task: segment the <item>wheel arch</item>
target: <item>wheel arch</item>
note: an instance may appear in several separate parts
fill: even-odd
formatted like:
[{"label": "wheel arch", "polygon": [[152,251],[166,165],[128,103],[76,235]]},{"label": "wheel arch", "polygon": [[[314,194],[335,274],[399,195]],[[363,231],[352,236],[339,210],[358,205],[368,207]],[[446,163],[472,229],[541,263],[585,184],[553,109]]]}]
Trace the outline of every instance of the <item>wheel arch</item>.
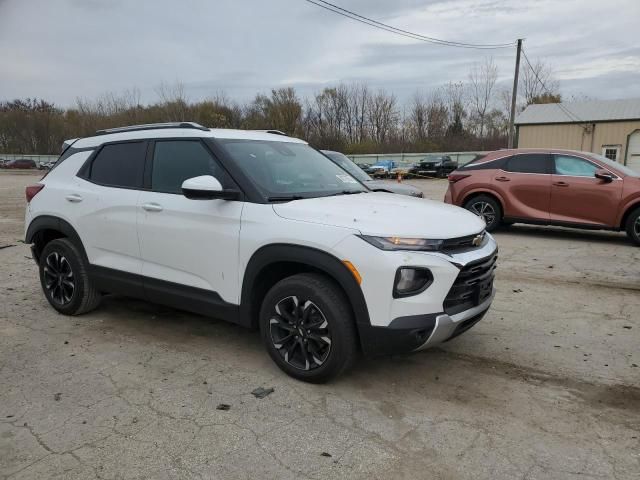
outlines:
[{"label": "wheel arch", "polygon": [[481,195],[485,195],[494,198],[499,204],[502,210],[502,215],[505,216],[505,204],[504,200],[500,194],[493,190],[487,189],[475,189],[465,194],[462,201],[460,205],[464,207],[467,202],[473,198]]},{"label": "wheel arch", "polygon": [[67,238],[73,242],[75,246],[79,249],[87,265],[88,261],[87,255],[80,237],[75,229],[70,223],[63,219],[55,216],[43,215],[33,219],[29,225],[25,237],[25,243],[32,244],[32,252],[37,263],[39,260],[39,256],[44,246],[52,240],[59,238]]},{"label": "wheel arch", "polygon": [[360,286],[346,266],[336,257],[326,252],[310,247],[292,244],[272,244],[260,248],[252,256],[248,263],[244,273],[241,292],[240,313],[240,323],[249,327],[257,327],[259,311],[263,299],[267,292],[277,281],[297,273],[308,272],[317,272],[325,275],[335,282],[344,292],[350,304],[357,326],[362,323],[370,324],[368,309]]}]

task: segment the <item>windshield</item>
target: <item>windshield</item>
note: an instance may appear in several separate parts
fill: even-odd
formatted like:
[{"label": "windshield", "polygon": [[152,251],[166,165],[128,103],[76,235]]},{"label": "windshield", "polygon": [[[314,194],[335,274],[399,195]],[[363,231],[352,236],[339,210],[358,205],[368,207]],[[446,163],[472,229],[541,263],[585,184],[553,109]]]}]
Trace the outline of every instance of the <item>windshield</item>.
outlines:
[{"label": "windshield", "polygon": [[604,163],[614,169],[617,170],[626,175],[636,177],[640,177],[640,173],[628,167],[610,159],[602,155],[593,153],[589,153],[589,155]]},{"label": "windshield", "polygon": [[356,164],[346,156],[344,154],[337,152],[333,152],[323,151],[323,153],[345,170],[350,174],[361,182],[366,182],[372,179]]},{"label": "windshield", "polygon": [[444,160],[444,157],[440,156],[437,156],[429,155],[420,160],[420,163],[427,162],[439,162]]},{"label": "windshield", "polygon": [[329,159],[306,144],[288,142],[229,139],[220,140],[220,144],[258,188],[266,198],[275,201],[317,197],[340,194],[367,192],[368,190],[352,176]]}]

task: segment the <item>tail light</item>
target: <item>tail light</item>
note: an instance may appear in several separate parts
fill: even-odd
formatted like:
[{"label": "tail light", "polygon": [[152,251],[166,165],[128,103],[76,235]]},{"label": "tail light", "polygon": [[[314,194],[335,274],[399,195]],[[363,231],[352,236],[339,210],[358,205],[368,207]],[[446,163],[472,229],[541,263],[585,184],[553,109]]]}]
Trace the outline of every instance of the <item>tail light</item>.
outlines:
[{"label": "tail light", "polygon": [[46,186],[43,184],[38,183],[38,184],[31,185],[27,186],[25,191],[27,203],[29,203],[36,195],[39,192]]},{"label": "tail light", "polygon": [[452,173],[448,175],[448,179],[449,183],[455,183],[466,178],[470,176],[470,174],[454,173]]}]

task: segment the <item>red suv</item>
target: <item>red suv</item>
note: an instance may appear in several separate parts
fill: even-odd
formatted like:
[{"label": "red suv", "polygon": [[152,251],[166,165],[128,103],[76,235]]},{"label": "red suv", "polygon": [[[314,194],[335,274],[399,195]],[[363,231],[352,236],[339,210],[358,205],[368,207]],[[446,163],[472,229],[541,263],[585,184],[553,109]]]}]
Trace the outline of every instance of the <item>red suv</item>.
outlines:
[{"label": "red suv", "polygon": [[595,229],[624,230],[635,243],[640,245],[640,174],[624,166],[599,155],[586,152],[563,150],[515,149],[497,151],[478,158],[449,174],[449,187],[445,196],[445,202],[464,207],[482,217],[491,231],[501,224],[510,224],[516,222]]}]

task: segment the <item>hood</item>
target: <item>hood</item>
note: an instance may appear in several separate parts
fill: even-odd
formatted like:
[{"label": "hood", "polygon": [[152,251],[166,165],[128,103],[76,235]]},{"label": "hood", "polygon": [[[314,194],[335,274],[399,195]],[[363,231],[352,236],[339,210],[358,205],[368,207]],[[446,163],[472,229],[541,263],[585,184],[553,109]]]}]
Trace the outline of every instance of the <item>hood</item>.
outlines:
[{"label": "hood", "polygon": [[306,199],[272,205],[277,215],[286,219],[331,225],[359,230],[362,234],[382,236],[400,236],[420,238],[439,239],[456,238],[481,232],[485,227],[484,221],[467,210],[441,202],[394,194],[373,192],[360,194]]},{"label": "hood", "polygon": [[421,193],[421,190],[413,186],[392,181],[370,180],[364,182],[365,186],[372,190],[385,190],[394,193],[405,195],[414,195]]}]

